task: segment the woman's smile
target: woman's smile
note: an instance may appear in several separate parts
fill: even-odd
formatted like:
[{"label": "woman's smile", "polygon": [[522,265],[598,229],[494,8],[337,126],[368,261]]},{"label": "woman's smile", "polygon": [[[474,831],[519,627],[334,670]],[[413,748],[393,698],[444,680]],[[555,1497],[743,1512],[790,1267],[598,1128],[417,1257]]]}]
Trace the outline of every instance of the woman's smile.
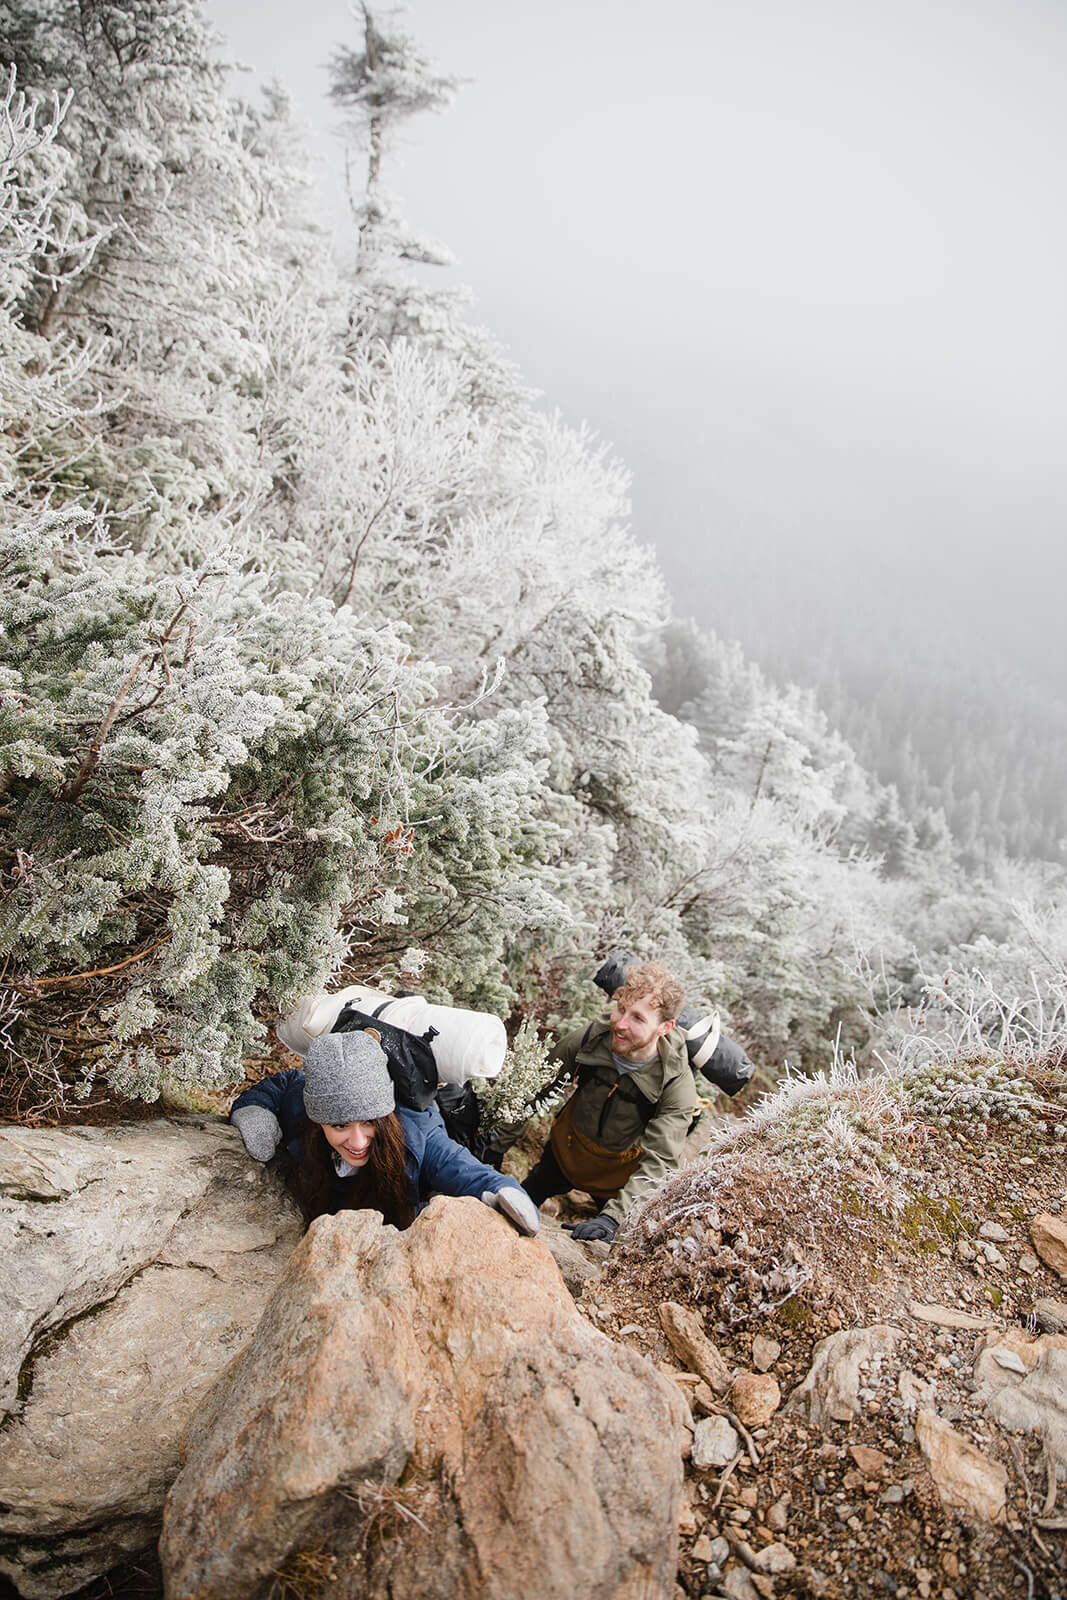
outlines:
[{"label": "woman's smile", "polygon": [[345,1161],[351,1167],[362,1167],[369,1158],[371,1144],[376,1131],[374,1123],[365,1122],[351,1122],[341,1125],[323,1125],[323,1133],[330,1145]]}]

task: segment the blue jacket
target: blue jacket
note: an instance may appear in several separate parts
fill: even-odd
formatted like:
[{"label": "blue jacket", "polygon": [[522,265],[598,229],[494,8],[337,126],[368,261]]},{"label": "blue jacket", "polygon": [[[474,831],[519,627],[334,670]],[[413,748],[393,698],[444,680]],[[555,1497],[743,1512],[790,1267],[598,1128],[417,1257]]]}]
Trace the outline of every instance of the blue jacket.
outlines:
[{"label": "blue jacket", "polygon": [[[396,1109],[404,1130],[408,1176],[416,1211],[421,1211],[433,1194],[481,1196],[482,1192],[521,1187],[516,1180],[477,1160],[470,1151],[450,1139],[436,1104],[421,1112],[399,1105]],[[303,1102],[304,1073],[299,1068],[270,1075],[239,1095],[231,1110],[255,1104],[272,1112],[281,1124],[283,1140],[290,1155],[298,1164],[304,1156],[304,1136],[308,1123]],[[339,1197],[348,1179],[334,1179]]]}]

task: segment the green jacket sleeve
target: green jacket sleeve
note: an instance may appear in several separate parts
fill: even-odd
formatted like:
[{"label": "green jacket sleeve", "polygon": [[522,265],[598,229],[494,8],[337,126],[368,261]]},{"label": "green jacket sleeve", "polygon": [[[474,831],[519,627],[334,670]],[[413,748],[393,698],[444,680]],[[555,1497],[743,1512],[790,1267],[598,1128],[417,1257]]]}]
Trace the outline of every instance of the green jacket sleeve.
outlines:
[{"label": "green jacket sleeve", "polygon": [[648,1123],[641,1141],[643,1152],[640,1162],[624,1187],[603,1206],[601,1213],[619,1224],[634,1204],[648,1198],[654,1185],[677,1168],[683,1144],[699,1104],[691,1072],[687,1068],[666,1085],[657,1113]]}]

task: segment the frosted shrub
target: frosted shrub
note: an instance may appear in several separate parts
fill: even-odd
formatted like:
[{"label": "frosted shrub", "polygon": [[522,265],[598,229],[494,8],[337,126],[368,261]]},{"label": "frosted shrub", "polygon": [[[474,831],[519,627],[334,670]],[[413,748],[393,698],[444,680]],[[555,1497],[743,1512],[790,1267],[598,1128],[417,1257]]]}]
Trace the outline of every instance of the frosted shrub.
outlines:
[{"label": "frosted shrub", "polygon": [[1005,911],[1006,932],[996,940],[985,935],[953,953],[952,961],[939,969],[932,956],[920,960],[912,989],[918,991],[918,1001],[908,1004],[900,992],[884,994],[879,1008],[878,1047],[881,1057],[908,1063],[951,1063],[965,1056],[988,1056],[1022,1060],[1045,1058],[1056,1064],[1067,1060],[1067,912],[1060,887],[1054,881],[1045,904],[1014,902]]},{"label": "frosted shrub", "polygon": [[[516,1134],[531,1114],[532,1104],[558,1073],[558,1064],[549,1061],[550,1043],[540,1040],[535,1026],[528,1019],[521,1024],[509,1046],[501,1072],[492,1080],[472,1080],[478,1098],[481,1128],[487,1136],[496,1135],[505,1143]],[[555,1096],[539,1107],[539,1111],[548,1111],[560,1097]]]},{"label": "frosted shrub", "polygon": [[[239,556],[161,579],[141,557],[102,544],[99,530],[69,514],[0,530],[0,821],[15,868],[0,900],[0,955],[48,1041],[50,1003],[79,1018],[76,1039],[88,1079],[104,1073],[122,1093],[153,1099],[165,1086],[222,1088],[240,1078],[242,1054],[262,1035],[257,1009],[281,1009],[324,980],[340,944],[362,948],[371,969],[389,949],[385,923],[405,919],[404,957],[434,919],[438,968],[466,938],[479,945],[485,965],[498,965],[503,933],[532,910],[523,880],[539,859],[531,825],[538,784],[528,745],[537,723],[468,725],[434,705],[434,672],[411,659],[395,627],[363,624],[321,600],[271,592],[266,575],[243,569]],[[447,906],[459,914],[456,936],[440,925]],[[69,1023],[53,1035],[70,1043]]]},{"label": "frosted shrub", "polygon": [[986,1058],[948,1065],[937,1062],[890,1071],[888,1080],[915,1115],[942,1124],[971,1124],[984,1129],[991,1119],[1009,1122],[1035,1124],[1051,1108],[1038,1091],[1030,1078],[1004,1059]]}]

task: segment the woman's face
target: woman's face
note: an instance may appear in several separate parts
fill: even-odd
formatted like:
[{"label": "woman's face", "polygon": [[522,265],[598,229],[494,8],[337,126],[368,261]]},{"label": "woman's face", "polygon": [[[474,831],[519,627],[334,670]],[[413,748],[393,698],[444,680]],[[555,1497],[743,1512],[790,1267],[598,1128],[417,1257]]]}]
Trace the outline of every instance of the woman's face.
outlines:
[{"label": "woman's face", "polygon": [[371,1142],[376,1132],[376,1125],[371,1122],[349,1122],[342,1125],[322,1125],[322,1130],[327,1141],[352,1168],[363,1167],[369,1158]]}]

